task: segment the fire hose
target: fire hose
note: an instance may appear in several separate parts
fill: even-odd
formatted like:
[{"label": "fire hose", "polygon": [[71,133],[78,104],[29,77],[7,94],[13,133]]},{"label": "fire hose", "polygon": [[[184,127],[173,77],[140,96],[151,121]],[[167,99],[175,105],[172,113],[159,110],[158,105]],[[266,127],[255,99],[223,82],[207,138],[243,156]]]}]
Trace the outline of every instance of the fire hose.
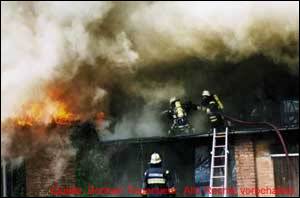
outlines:
[{"label": "fire hose", "polygon": [[242,124],[251,125],[266,125],[272,128],[276,133],[280,141],[286,157],[287,163],[288,174],[292,177],[290,162],[287,147],[279,129],[273,124],[269,122],[254,122],[246,121],[234,118],[223,113],[221,113],[225,118],[231,121]]}]

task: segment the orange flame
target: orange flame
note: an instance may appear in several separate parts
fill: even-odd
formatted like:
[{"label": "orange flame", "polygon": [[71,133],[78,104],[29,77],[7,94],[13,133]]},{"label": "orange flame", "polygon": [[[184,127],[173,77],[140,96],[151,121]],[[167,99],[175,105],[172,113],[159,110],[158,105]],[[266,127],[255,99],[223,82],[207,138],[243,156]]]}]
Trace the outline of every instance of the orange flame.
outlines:
[{"label": "orange flame", "polygon": [[105,113],[101,111],[102,112],[98,112],[96,115],[96,120],[101,122],[101,121],[105,120]]},{"label": "orange flame", "polygon": [[24,105],[23,105],[21,110],[15,118],[16,120],[16,124],[20,126],[32,126],[35,124],[39,124],[37,125],[44,124],[55,123],[61,125],[66,125],[70,124],[75,121],[78,120],[78,116],[72,113],[68,110],[66,105],[62,102],[58,101],[52,101],[51,99],[47,99],[43,102],[31,102]]},{"label": "orange flame", "polygon": [[66,105],[62,104],[64,103],[58,103],[57,101],[56,106],[56,107],[54,111],[52,116],[54,121],[58,124],[69,124],[79,118],[78,117],[72,113],[68,111],[67,110]]},{"label": "orange flame", "polygon": [[105,121],[105,117],[106,117],[104,112],[101,111],[101,112],[96,113],[95,120],[98,125],[102,126]]}]

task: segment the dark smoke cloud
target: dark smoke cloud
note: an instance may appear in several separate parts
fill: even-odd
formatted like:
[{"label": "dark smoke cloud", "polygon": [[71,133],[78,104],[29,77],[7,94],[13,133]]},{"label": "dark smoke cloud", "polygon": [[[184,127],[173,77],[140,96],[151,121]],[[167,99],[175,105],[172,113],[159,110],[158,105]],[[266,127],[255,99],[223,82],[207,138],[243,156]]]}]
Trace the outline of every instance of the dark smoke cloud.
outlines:
[{"label": "dark smoke cloud", "polygon": [[[3,2],[1,6],[1,75],[2,79],[1,93],[3,97],[1,101],[1,121],[3,122],[17,111],[23,103],[34,98],[44,98],[45,87],[58,90],[55,97],[66,102],[69,108],[84,119],[91,119],[98,111],[104,111],[108,117],[107,125],[99,131],[100,136],[109,139],[162,135],[166,133],[164,121],[158,114],[166,107],[170,96],[178,96],[198,102],[202,89],[209,89],[219,94],[226,105],[226,110],[239,113],[248,113],[246,105],[256,100],[278,100],[277,95],[297,95],[299,91],[291,90],[289,94],[285,87],[289,81],[298,82],[299,57],[299,2],[281,2],[259,3],[242,2],[238,3],[226,2],[221,3],[197,2],[87,2],[11,2]],[[3,150],[15,140],[7,130],[1,130],[1,143]],[[281,86],[276,84],[277,79],[283,79]],[[193,119],[203,120],[200,114]],[[203,122],[199,121],[196,125],[202,126]]]}]

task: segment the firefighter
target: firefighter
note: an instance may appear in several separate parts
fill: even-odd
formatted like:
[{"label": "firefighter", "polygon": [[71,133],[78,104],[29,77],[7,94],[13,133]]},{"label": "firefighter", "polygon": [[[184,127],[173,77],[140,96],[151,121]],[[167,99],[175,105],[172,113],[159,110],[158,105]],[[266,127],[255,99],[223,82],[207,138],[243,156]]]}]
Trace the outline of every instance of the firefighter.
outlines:
[{"label": "firefighter", "polygon": [[172,97],[169,102],[170,105],[169,110],[168,110],[163,113],[167,113],[169,118],[173,121],[172,125],[169,131],[168,130],[169,135],[172,133],[177,133],[178,131],[182,132],[186,132],[188,133],[192,131],[193,131],[193,129],[190,125],[189,121],[188,120],[188,116],[192,110],[196,110],[198,109],[198,105],[196,105],[189,101],[184,103],[179,99],[175,98],[177,97]]},{"label": "firefighter", "polygon": [[143,181],[142,187],[141,194],[144,197],[166,197],[164,196],[175,197],[176,195],[176,189],[174,185],[173,180],[171,176],[170,171],[162,168],[162,161],[159,154],[158,153],[154,153],[151,155],[151,159],[149,163],[150,167],[145,171]]},{"label": "firefighter", "polygon": [[201,106],[202,110],[203,110],[207,113],[211,127],[214,128],[216,128],[217,131],[224,130],[225,126],[225,123],[224,118],[222,115],[223,105],[216,94],[212,95],[208,90],[204,90],[202,93],[202,97]]}]

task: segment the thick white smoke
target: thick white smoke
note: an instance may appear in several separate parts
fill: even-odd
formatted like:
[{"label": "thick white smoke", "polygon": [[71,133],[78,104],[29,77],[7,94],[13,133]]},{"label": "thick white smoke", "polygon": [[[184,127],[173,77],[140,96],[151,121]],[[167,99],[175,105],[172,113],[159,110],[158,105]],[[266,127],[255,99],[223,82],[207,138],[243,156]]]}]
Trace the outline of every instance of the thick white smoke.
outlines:
[{"label": "thick white smoke", "polygon": [[[298,64],[298,56],[299,14],[299,2],[293,2],[201,2],[181,2],[127,3],[120,4],[108,2],[1,2],[1,74],[2,80],[1,93],[3,97],[1,101],[1,117],[2,121],[16,111],[22,102],[38,92],[33,87],[46,80],[53,78],[66,65],[70,64],[74,73],[79,65],[83,60],[97,67],[96,59],[102,57],[107,59],[116,65],[143,65],[154,62],[171,61],[190,56],[194,56],[204,59],[212,60],[220,58],[229,61],[237,61],[257,53],[261,53],[277,61],[287,62],[296,71]],[[281,47],[294,47],[296,51],[291,54],[282,52]],[[104,34],[106,26],[112,28],[110,38]],[[95,33],[90,27],[94,23],[100,27]],[[71,78],[73,73],[68,73],[64,78]],[[121,24],[109,24],[116,21]],[[112,18],[117,20],[105,21]],[[109,25],[101,27],[104,23]],[[117,13],[122,11],[126,14]],[[108,18],[107,15],[114,15]],[[120,7],[115,11],[115,7]]]},{"label": "thick white smoke", "polygon": [[37,90],[37,86],[54,77],[55,71],[64,65],[71,62],[75,64],[82,59],[87,59],[92,58],[88,52],[87,47],[89,40],[87,32],[85,30],[85,26],[88,22],[96,20],[101,20],[101,16],[105,14],[109,8],[110,3],[72,3],[72,5],[67,3],[49,2],[1,2],[1,77],[1,93],[3,97],[1,101],[1,120],[2,120],[13,114],[28,97],[34,97],[42,90]]},{"label": "thick white smoke", "polygon": [[[147,104],[168,99],[170,95],[184,96],[186,91],[183,85],[177,81],[168,81],[156,84],[148,81],[136,82],[130,75],[136,72],[154,66],[158,74],[165,65],[192,57],[211,62],[224,62],[235,63],[255,55],[262,55],[276,62],[289,66],[288,70],[298,75],[299,61],[299,2],[138,2],[1,2],[1,114],[1,123],[14,114],[21,106],[26,101],[43,94],[43,87],[49,83],[55,87],[57,82],[63,81],[68,91],[65,95],[75,100],[74,107],[78,112],[84,111],[97,110],[97,105],[102,102],[103,98],[108,98],[104,105],[115,106],[108,101],[111,96],[123,100],[114,91],[115,85],[126,93],[142,97]],[[138,134],[128,132],[126,137],[144,135],[151,136],[153,132],[143,125],[140,124]],[[126,126],[136,122],[125,116],[122,120],[126,121],[115,125],[130,132],[133,126]],[[149,124],[156,123],[156,115],[147,113],[140,118],[145,118]],[[159,124],[154,124],[153,128],[159,128]],[[1,137],[5,136],[2,131]]]},{"label": "thick white smoke", "polygon": [[286,58],[284,52],[280,52],[281,46],[288,46],[293,47],[297,50],[299,27],[299,3],[297,2],[189,2],[160,2],[143,7],[139,9],[129,17],[129,26],[133,30],[135,44],[139,52],[144,59],[151,61],[170,61],[181,57],[194,56],[207,60],[222,60],[236,62],[255,54],[263,54],[277,61],[287,62],[293,66],[298,64],[298,57],[290,58]]},{"label": "thick white smoke", "polygon": [[144,108],[139,115],[132,115],[132,114],[124,116],[116,125],[112,135],[110,131],[102,130],[101,130],[99,135],[101,139],[108,140],[118,140],[130,138],[139,138],[148,137],[161,136],[165,135],[165,131],[163,131],[162,122],[159,115],[158,116],[158,112],[153,109],[149,106],[145,106]]}]

